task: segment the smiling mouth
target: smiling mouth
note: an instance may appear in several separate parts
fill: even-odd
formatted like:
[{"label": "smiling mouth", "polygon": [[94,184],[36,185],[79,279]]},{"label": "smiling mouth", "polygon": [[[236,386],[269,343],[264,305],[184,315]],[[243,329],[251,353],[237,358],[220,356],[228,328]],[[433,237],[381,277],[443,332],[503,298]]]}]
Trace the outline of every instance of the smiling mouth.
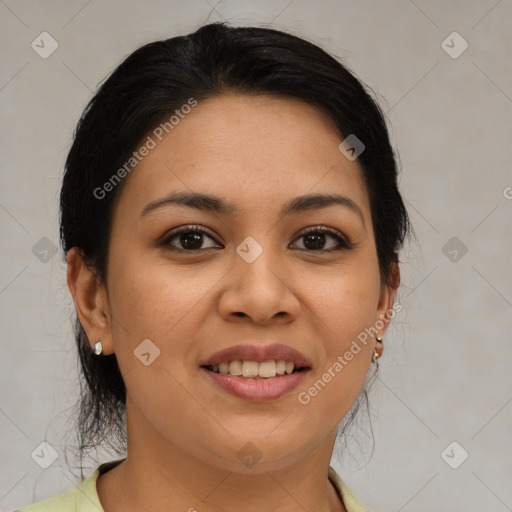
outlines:
[{"label": "smiling mouth", "polygon": [[295,366],[292,362],[283,360],[258,362],[249,360],[234,360],[212,365],[205,365],[201,367],[216,374],[230,375],[240,377],[247,379],[260,380],[268,380],[285,377],[290,375],[311,369],[305,366]]}]

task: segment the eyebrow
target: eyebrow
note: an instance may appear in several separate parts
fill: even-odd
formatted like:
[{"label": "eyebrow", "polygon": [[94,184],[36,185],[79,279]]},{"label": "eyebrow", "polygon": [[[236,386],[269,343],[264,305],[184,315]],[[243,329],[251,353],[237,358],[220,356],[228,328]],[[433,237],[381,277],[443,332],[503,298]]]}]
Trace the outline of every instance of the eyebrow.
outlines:
[{"label": "eyebrow", "polygon": [[[152,201],[145,206],[141,213],[141,217],[159,208],[169,205],[175,205],[184,206],[202,211],[213,212],[226,215],[234,215],[238,213],[238,208],[232,203],[227,202],[220,198],[212,195],[199,193],[185,192],[173,192],[166,196]],[[286,202],[281,209],[280,216],[284,217],[290,214],[319,209],[328,207],[334,205],[339,205],[349,209],[359,216],[366,230],[364,218],[361,208],[353,200],[346,196],[337,194],[323,194],[317,193],[300,196]]]}]

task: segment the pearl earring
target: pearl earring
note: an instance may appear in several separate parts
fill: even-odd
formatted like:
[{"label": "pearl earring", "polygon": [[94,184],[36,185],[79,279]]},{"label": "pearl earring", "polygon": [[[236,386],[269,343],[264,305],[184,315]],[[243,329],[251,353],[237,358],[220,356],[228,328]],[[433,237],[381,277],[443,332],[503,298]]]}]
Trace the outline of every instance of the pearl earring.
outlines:
[{"label": "pearl earring", "polygon": [[94,352],[96,355],[100,355],[102,352],[102,343],[101,341],[97,341],[94,346]]}]

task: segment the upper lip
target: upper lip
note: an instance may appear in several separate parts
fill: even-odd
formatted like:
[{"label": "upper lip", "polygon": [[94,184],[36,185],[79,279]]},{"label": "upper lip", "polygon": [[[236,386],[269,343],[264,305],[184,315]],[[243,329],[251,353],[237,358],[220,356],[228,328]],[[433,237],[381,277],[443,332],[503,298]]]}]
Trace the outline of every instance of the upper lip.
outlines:
[{"label": "upper lip", "polygon": [[243,360],[261,362],[272,360],[282,360],[294,363],[296,368],[305,367],[312,367],[303,354],[296,350],[288,346],[281,344],[257,345],[244,344],[230,347],[217,352],[204,361],[201,366],[217,365],[223,362],[227,362],[237,360]]}]

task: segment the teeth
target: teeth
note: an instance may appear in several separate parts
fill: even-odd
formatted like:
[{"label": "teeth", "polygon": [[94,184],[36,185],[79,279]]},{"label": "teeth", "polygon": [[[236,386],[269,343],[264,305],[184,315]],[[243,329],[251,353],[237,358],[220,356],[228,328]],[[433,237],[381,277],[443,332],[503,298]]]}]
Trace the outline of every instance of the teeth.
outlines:
[{"label": "teeth", "polygon": [[259,363],[259,375],[266,378],[273,377],[277,376],[276,375],[276,365],[275,361],[266,361],[268,362],[263,362]]},{"label": "teeth", "polygon": [[286,365],[286,361],[282,360],[280,360],[276,362],[276,373],[280,375],[283,375],[285,372]]},{"label": "teeth", "polygon": [[228,374],[238,376],[242,376],[246,378],[255,378],[259,377],[264,378],[274,378],[274,377],[292,373],[294,369],[294,363],[281,360],[276,361],[272,360],[259,363],[255,361],[243,360],[245,361],[236,360],[229,362],[223,362],[211,367],[214,372],[222,374]]},{"label": "teeth", "polygon": [[243,361],[242,366],[242,376],[247,377],[254,377],[258,376],[259,364],[258,362],[252,361]]},{"label": "teeth", "polygon": [[232,361],[229,365],[229,372],[231,375],[235,375],[237,376],[242,375],[243,369],[242,362],[240,361]]}]

